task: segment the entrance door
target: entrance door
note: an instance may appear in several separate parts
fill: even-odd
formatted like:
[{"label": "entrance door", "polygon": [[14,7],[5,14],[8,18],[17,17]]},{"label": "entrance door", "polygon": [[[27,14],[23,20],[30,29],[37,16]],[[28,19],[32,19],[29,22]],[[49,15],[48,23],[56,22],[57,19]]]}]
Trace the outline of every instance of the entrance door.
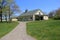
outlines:
[{"label": "entrance door", "polygon": [[43,16],[35,15],[35,20],[43,20]]},{"label": "entrance door", "polygon": [[43,20],[43,16],[40,16],[40,20]]}]

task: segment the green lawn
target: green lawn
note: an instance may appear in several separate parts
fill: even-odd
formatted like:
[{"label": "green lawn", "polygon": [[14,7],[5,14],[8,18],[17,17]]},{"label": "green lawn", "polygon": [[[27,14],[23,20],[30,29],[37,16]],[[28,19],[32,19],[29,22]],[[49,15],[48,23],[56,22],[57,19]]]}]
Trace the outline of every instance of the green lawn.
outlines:
[{"label": "green lawn", "polygon": [[14,22],[10,23],[2,22],[4,23],[0,23],[0,39],[2,37],[8,33],[14,28],[18,25],[18,22]]},{"label": "green lawn", "polygon": [[39,21],[31,22],[27,23],[27,33],[32,36],[36,38],[38,40],[60,40],[60,20],[50,20],[46,21]]}]

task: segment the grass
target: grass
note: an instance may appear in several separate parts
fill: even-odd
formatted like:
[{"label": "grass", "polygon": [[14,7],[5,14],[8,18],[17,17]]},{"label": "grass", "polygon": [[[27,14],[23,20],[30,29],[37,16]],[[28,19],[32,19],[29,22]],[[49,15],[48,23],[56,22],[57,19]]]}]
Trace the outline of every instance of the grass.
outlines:
[{"label": "grass", "polygon": [[8,33],[17,26],[18,22],[14,22],[10,23],[2,22],[4,23],[0,23],[0,39],[2,37]]},{"label": "grass", "polygon": [[50,20],[46,21],[39,21],[31,22],[27,23],[27,33],[32,36],[36,38],[38,40],[60,40],[60,20]]}]

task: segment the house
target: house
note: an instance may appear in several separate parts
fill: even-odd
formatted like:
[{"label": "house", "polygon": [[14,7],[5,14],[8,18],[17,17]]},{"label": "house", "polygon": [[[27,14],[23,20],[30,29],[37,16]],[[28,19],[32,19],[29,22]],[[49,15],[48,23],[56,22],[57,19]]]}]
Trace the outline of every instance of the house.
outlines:
[{"label": "house", "polygon": [[37,10],[30,10],[32,11],[25,10],[25,12],[23,12],[20,16],[20,21],[30,21],[41,20],[48,20],[48,16],[43,13],[45,12],[43,12],[39,9],[35,9]]},{"label": "house", "polygon": [[17,21],[18,21],[17,17],[15,16],[14,15],[11,19],[11,20],[16,22]]},{"label": "house", "polygon": [[19,20],[15,18],[13,19],[11,20],[13,21],[17,21]]}]

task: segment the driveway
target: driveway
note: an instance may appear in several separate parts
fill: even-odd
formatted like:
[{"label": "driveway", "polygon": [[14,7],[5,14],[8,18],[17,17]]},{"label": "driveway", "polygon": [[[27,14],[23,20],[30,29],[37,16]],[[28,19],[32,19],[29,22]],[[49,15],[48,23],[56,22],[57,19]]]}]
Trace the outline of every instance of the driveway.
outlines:
[{"label": "driveway", "polygon": [[0,39],[1,40],[34,40],[36,39],[32,37],[28,35],[27,36],[26,29],[26,22],[20,22],[18,26],[9,33]]}]

